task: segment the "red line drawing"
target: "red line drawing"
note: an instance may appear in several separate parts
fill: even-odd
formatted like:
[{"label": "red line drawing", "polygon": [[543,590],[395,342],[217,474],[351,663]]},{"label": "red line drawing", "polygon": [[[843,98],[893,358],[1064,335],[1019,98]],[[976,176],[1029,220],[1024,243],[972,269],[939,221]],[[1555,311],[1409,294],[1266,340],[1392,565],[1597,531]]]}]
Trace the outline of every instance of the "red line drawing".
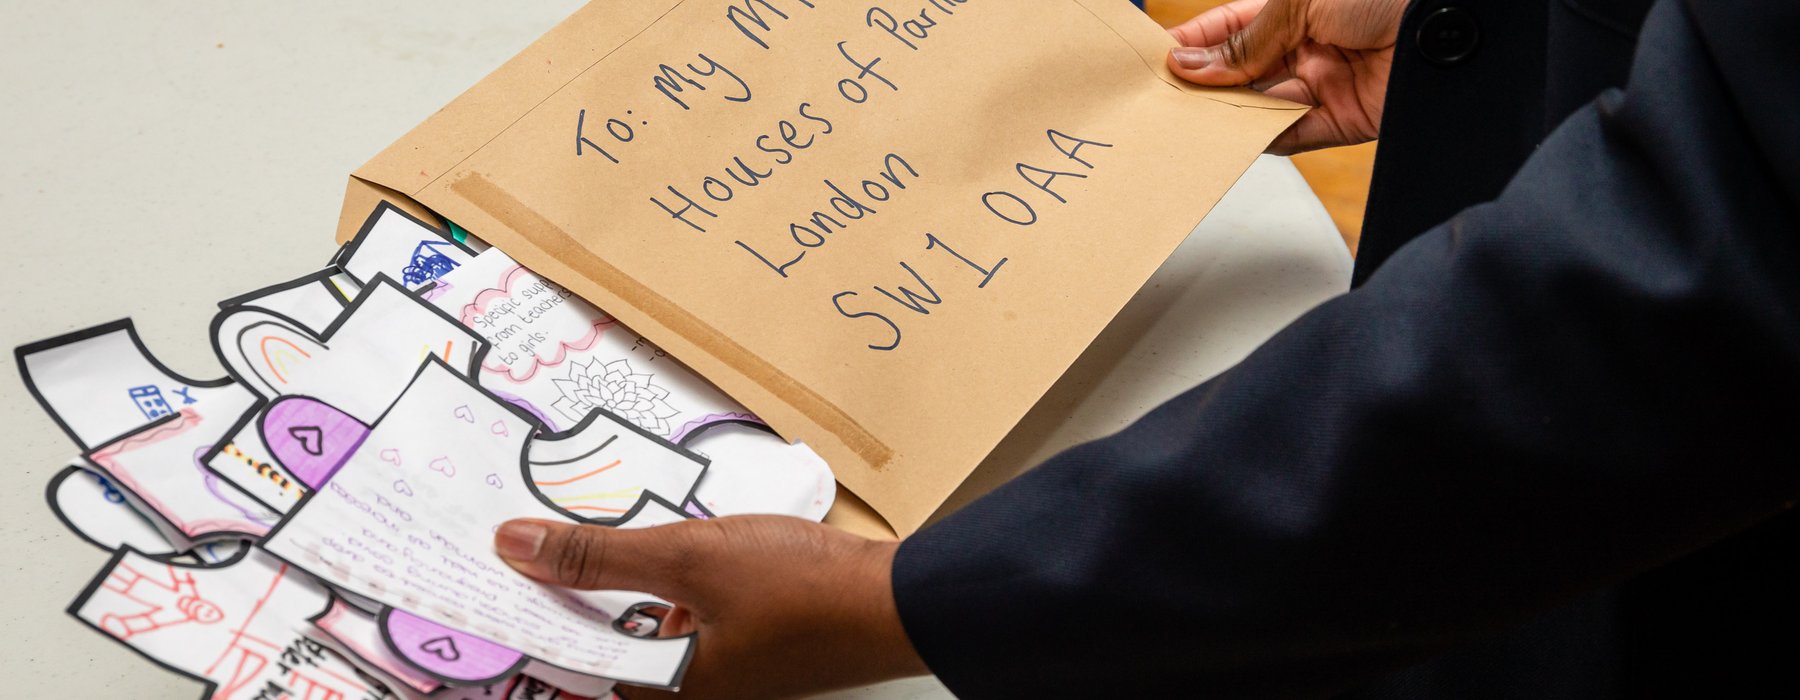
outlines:
[{"label": "red line drawing", "polygon": [[219,623],[225,616],[217,605],[201,596],[194,576],[169,566],[164,567],[168,583],[124,564],[109,573],[103,587],[143,606],[140,611],[127,614],[109,612],[98,620],[101,628],[120,640],[172,626],[190,623],[206,625]]},{"label": "red line drawing", "polygon": [[215,669],[225,658],[244,636],[248,629],[269,599],[273,596],[276,589],[288,571],[288,565],[284,563],[279,566],[268,587],[258,599],[250,612],[231,640],[224,655],[210,667],[206,671],[206,675],[212,676]]}]

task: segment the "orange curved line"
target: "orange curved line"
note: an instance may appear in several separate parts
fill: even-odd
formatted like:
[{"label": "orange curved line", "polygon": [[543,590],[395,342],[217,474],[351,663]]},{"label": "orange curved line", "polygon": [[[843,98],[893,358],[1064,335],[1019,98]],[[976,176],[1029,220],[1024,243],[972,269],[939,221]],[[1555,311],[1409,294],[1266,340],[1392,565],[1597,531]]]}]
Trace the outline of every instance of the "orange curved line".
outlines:
[{"label": "orange curved line", "polygon": [[622,460],[615,460],[607,465],[589,472],[565,480],[557,481],[533,481],[534,485],[541,486],[558,486],[572,483],[606,471],[620,465]]},{"label": "orange curved line", "polygon": [[266,364],[280,381],[284,384],[288,383],[278,367],[270,357],[268,347],[269,341],[279,341],[289,346],[304,357],[310,359],[310,354],[291,341],[278,336],[266,336],[259,342],[259,348]]},{"label": "orange curved line", "polygon": [[579,510],[586,510],[615,513],[624,513],[629,511],[622,509],[606,508],[593,506],[564,506],[565,509],[574,511]]}]

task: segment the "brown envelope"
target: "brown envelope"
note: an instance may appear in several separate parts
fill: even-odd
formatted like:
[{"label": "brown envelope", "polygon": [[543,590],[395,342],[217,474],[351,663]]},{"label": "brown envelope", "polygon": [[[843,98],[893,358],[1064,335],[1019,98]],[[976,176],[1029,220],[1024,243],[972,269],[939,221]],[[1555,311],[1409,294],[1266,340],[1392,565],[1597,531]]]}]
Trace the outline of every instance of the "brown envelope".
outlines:
[{"label": "brown envelope", "polygon": [[901,535],[916,530],[1054,382],[1276,135],[1300,116],[1304,108],[1247,91],[1198,89],[1173,77],[1163,65],[1170,38],[1124,0],[885,0],[850,5],[830,0],[602,0],[586,6],[355,172],[339,237],[349,237],[378,198],[447,217],[600,306],[719,385],[791,440],[805,441],[831,463],[842,485],[874,509],[857,519],[851,498],[834,518],[864,532],[885,525]]}]

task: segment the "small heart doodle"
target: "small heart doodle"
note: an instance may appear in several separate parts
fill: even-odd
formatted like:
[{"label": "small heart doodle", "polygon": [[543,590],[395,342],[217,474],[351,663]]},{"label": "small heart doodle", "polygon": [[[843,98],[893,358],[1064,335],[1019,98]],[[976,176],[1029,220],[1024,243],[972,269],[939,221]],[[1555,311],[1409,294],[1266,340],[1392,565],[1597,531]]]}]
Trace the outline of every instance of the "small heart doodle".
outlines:
[{"label": "small heart doodle", "polygon": [[393,490],[403,496],[412,497],[414,493],[409,484],[408,484],[403,480],[398,480],[393,483]]},{"label": "small heart doodle", "polygon": [[382,450],[379,454],[379,458],[395,466],[400,466],[402,463],[401,456],[398,450],[391,448]]},{"label": "small heart doodle", "polygon": [[487,476],[485,480],[488,485],[498,490],[503,490],[503,483],[500,477],[496,473],[492,473]]},{"label": "small heart doodle", "polygon": [[473,424],[475,420],[472,409],[468,405],[463,405],[456,408],[453,412],[454,417],[467,423]]},{"label": "small heart doodle", "polygon": [[419,647],[420,650],[433,655],[445,661],[457,661],[461,655],[454,642],[448,635],[428,640]]},{"label": "small heart doodle", "polygon": [[308,454],[315,456],[322,456],[324,452],[324,437],[322,429],[317,426],[296,426],[288,428],[288,433],[299,442],[302,449]]},{"label": "small heart doodle", "polygon": [[495,435],[503,437],[510,437],[510,430],[504,421],[497,421],[492,425],[491,430]]},{"label": "small heart doodle", "polygon": [[442,473],[447,477],[454,477],[456,473],[456,469],[453,463],[446,457],[440,457],[435,459],[428,464],[429,469]]}]

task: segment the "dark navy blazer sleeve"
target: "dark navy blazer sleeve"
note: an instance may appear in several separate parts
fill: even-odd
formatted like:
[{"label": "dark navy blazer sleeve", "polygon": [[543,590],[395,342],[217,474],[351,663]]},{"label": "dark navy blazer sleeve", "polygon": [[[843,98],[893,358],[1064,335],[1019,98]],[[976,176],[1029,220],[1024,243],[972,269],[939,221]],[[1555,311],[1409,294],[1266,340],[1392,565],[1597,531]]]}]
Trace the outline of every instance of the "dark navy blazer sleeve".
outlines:
[{"label": "dark navy blazer sleeve", "polygon": [[963,698],[1098,695],[1106,697],[1287,697],[1329,693],[1679,557],[1778,513],[1800,495],[1800,102],[1800,4],[1723,0],[1660,3],[1647,19],[1629,83],[1576,113],[1545,141],[1496,200],[1467,210],[1402,248],[1359,288],[1312,311],[1225,374],[1163,405],[1121,434],[1069,450],[903,543],[894,566],[894,592],[908,634],[930,668]]}]

